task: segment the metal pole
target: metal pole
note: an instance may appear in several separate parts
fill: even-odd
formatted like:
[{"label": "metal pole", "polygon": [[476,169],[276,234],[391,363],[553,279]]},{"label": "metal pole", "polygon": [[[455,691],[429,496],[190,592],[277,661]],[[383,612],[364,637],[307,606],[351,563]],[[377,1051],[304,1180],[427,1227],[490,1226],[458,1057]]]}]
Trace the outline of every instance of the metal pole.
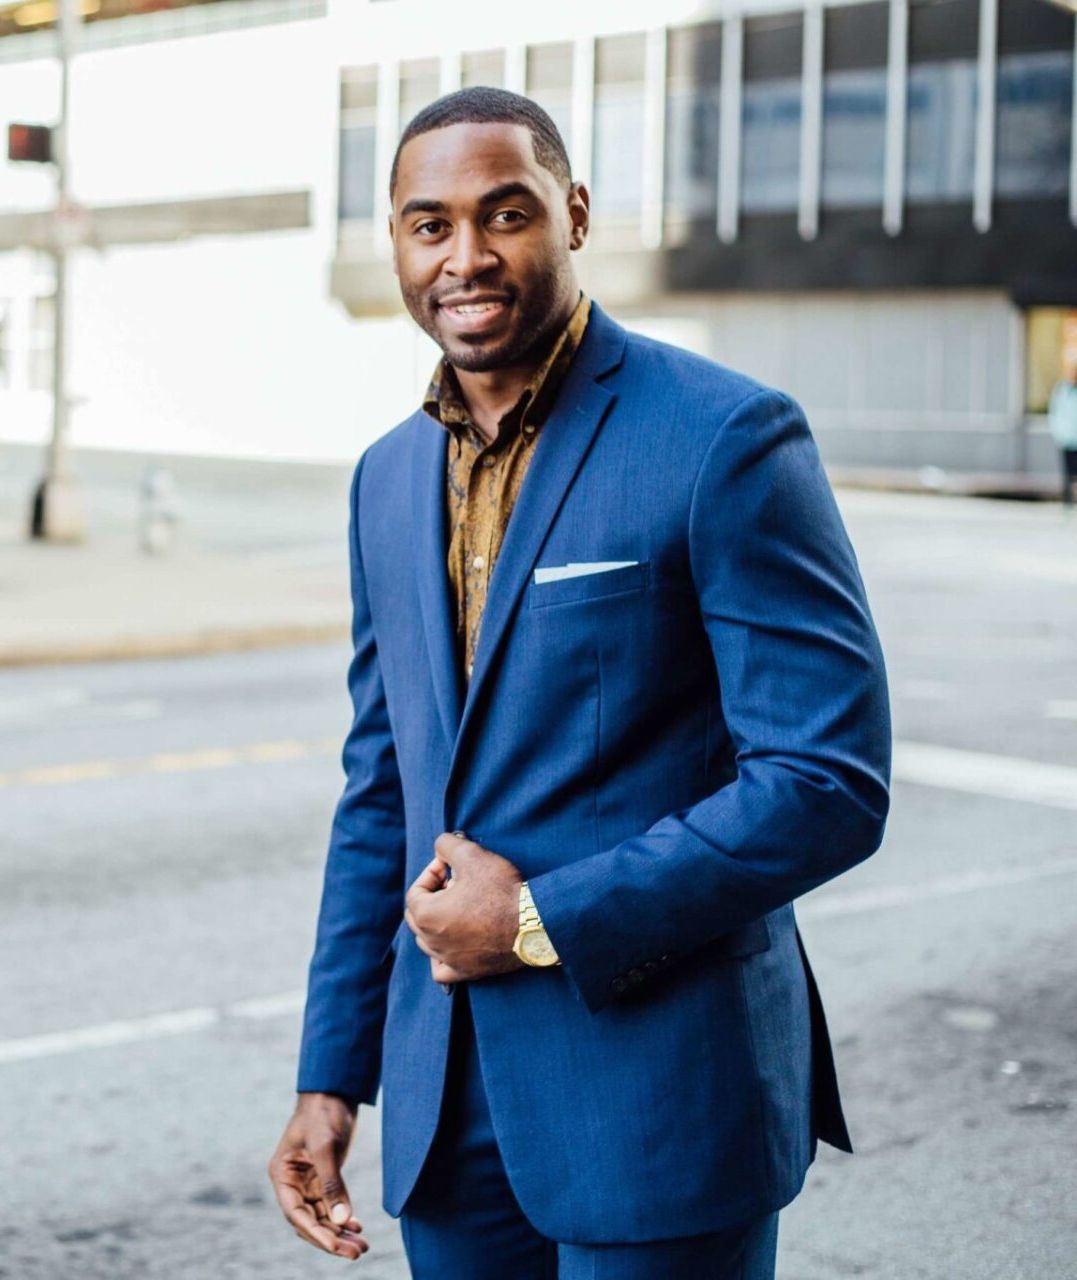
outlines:
[{"label": "metal pole", "polygon": [[890,0],[888,38],[883,215],[883,226],[888,235],[895,236],[901,234],[904,218],[906,149],[907,145],[908,39],[908,0]]},{"label": "metal pole", "polygon": [[991,229],[995,157],[998,0],[980,0],[979,27],[979,43],[977,65],[977,103],[974,177],[973,222],[977,231],[985,232]]},{"label": "metal pole", "polygon": [[814,240],[818,234],[821,179],[824,55],[824,10],[819,0],[813,0],[804,11],[802,62],[798,230],[804,240]]},{"label": "metal pole", "polygon": [[726,18],[722,26],[719,133],[717,234],[722,243],[731,244],[737,239],[739,217],[742,120],[743,39],[743,18],[738,12]]},{"label": "metal pole", "polygon": [[54,264],[54,332],[52,369],[53,411],[52,433],[47,450],[45,476],[35,496],[31,525],[31,534],[51,541],[80,542],[85,532],[78,486],[69,470],[66,448],[69,423],[66,377],[67,355],[67,266],[68,246],[64,231],[64,219],[69,203],[70,172],[68,138],[70,79],[70,63],[75,53],[79,0],[58,0],[58,24],[61,89],[59,121],[52,134],[52,154],[57,176],[57,208],[54,224],[55,233],[51,251]]}]

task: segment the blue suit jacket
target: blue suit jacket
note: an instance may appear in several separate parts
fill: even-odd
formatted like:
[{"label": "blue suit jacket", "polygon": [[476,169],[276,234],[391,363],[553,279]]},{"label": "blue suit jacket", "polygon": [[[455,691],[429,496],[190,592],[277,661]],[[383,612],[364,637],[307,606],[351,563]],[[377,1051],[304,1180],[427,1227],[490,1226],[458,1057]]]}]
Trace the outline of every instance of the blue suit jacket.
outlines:
[{"label": "blue suit jacket", "polygon": [[[458,828],[514,862],[526,878],[564,967],[519,971],[469,984],[482,1071],[506,1171],[525,1214],[548,1236],[564,1242],[635,1241],[707,1232],[785,1204],[798,1192],[818,1138],[848,1148],[822,1008],[796,931],[791,900],[862,860],[880,845],[888,807],[890,724],[883,660],[857,564],[801,408],[786,395],[688,352],[627,332],[594,304],[584,339],[537,445],[493,572],[472,677],[466,690],[455,659],[445,546],[445,431],[420,410],[366,450],[354,474],[351,529],[354,656],[348,672],[355,717],[343,751],[347,783],[334,818],[308,993],[298,1087],[372,1102],[383,1086],[384,1206],[398,1214],[417,1176],[437,1124],[452,1008],[402,919],[403,897],[442,831]],[[535,584],[534,568],[602,560],[636,562],[621,569]]]}]

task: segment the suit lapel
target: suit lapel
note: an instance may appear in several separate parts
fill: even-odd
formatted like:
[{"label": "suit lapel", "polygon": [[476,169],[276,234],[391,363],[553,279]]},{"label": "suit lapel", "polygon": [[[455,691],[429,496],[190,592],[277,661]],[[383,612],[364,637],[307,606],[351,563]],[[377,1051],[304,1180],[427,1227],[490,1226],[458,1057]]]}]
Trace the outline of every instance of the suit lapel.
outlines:
[{"label": "suit lapel", "polygon": [[445,473],[448,433],[421,411],[416,416],[413,462],[413,517],[419,597],[437,707],[454,762],[510,620],[549,529],[603,419],[615,396],[595,380],[619,365],[627,334],[592,301],[591,315],[583,339],[550,416],[542,427],[534,454],[512,512],[490,582],[472,674],[465,696],[463,676],[458,667],[454,635],[455,603],[451,597],[447,568]]},{"label": "suit lapel", "polygon": [[416,541],[416,562],[420,605],[438,710],[450,752],[457,737],[463,700],[462,677],[456,661],[453,623],[455,604],[451,601],[447,566],[445,470],[448,438],[447,432],[420,410],[415,423],[413,474],[413,525]]},{"label": "suit lapel", "polygon": [[619,364],[626,337],[625,330],[610,319],[592,300],[592,310],[585,335],[552,412],[540,431],[535,451],[512,512],[492,574],[479,633],[472,674],[455,743],[451,774],[484,688],[491,677],[500,644],[550,528],[599,427],[616,396],[595,380]]}]

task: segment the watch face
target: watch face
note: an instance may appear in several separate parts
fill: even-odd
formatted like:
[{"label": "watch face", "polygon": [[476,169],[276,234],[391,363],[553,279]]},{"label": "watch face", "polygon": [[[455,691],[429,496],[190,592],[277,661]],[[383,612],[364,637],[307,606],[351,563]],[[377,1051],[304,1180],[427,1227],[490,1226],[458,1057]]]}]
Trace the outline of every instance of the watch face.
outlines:
[{"label": "watch face", "polygon": [[535,929],[525,933],[521,940],[520,947],[521,957],[526,963],[539,966],[547,966],[556,963],[557,957],[556,952],[544,929]]}]

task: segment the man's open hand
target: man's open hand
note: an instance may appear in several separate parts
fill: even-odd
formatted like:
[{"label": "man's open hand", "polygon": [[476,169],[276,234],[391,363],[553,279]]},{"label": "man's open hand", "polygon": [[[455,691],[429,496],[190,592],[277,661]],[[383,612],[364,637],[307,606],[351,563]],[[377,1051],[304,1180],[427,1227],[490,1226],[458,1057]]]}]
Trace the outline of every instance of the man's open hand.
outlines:
[{"label": "man's open hand", "polygon": [[354,1217],[341,1171],[355,1125],[355,1111],[342,1097],[321,1093],[302,1093],[267,1170],[282,1211],[300,1238],[329,1253],[355,1260],[369,1249],[360,1224]]},{"label": "man's open hand", "polygon": [[522,967],[512,948],[518,929],[519,887],[523,878],[512,863],[475,842],[447,832],[435,840],[435,857],[407,891],[405,917],[422,951],[430,957],[433,978],[446,984],[494,975]]}]

